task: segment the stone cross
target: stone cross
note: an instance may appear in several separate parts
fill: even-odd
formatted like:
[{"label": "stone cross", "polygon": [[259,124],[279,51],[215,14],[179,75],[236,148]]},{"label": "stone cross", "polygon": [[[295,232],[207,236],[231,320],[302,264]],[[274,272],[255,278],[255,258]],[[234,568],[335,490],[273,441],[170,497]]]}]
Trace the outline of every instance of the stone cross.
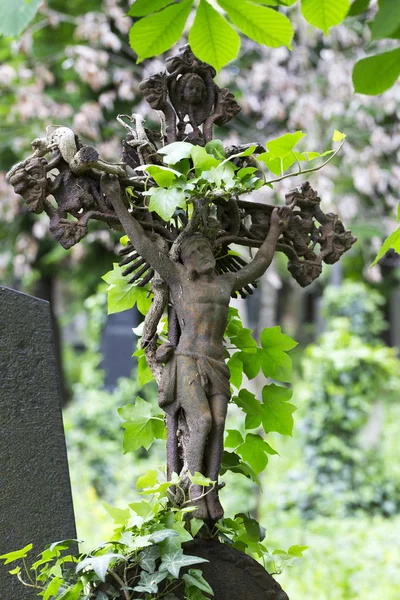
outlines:
[{"label": "stone cross", "polygon": [[[0,555],[22,548],[32,541],[34,556],[43,551],[45,545],[58,540],[76,538],[76,533],[58,384],[49,306],[47,302],[4,287],[0,287],[0,549]],[[3,600],[29,600],[37,597],[37,591],[23,586],[2,567],[0,571],[0,595]]]}]

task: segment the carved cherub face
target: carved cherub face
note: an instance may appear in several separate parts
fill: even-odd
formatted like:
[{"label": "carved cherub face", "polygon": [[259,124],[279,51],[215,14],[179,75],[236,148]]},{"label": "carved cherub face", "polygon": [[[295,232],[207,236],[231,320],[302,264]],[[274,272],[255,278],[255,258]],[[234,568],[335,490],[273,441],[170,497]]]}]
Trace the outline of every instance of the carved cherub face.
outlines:
[{"label": "carved cherub face", "polygon": [[216,263],[211,247],[207,240],[200,236],[198,237],[193,237],[188,239],[181,249],[181,261],[188,270],[199,275],[211,273],[214,271]]},{"label": "carved cherub face", "polygon": [[43,203],[47,195],[47,190],[46,167],[47,161],[42,158],[34,158],[23,167],[15,171],[9,180],[16,193],[22,195],[30,211],[36,213],[41,213],[43,210]]}]

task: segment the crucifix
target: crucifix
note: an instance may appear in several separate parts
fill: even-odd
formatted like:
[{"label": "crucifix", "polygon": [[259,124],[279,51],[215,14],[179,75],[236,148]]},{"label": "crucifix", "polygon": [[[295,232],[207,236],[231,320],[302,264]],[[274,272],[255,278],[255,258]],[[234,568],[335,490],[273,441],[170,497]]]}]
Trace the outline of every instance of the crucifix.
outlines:
[{"label": "crucifix", "polygon": [[[50,231],[64,248],[69,249],[87,234],[89,220],[98,220],[128,236],[130,242],[121,252],[121,264],[130,283],[143,287],[151,283],[154,299],[145,319],[142,341],[148,364],[159,386],[159,405],[167,415],[167,475],[179,474],[195,508],[193,516],[215,522],[224,515],[218,496],[218,483],[205,493],[201,486],[191,485],[187,475],[198,472],[217,483],[221,463],[225,421],[230,396],[229,371],[224,358],[224,334],[227,323],[230,298],[252,294],[258,280],[268,268],[277,250],[287,255],[289,272],[301,286],[306,287],[320,275],[323,263],[334,264],[356,241],[336,215],[322,212],[319,194],[306,182],[285,196],[285,206],[277,207],[225,195],[195,196],[187,207],[177,206],[169,220],[165,220],[149,206],[148,189],[158,185],[149,175],[143,175],[143,167],[156,166],[163,168],[163,148],[178,141],[202,147],[212,141],[214,125],[224,125],[241,110],[229,89],[220,89],[214,80],[215,70],[195,57],[187,45],[178,55],[166,60],[166,72],[152,76],[141,84],[141,89],[150,106],[161,114],[161,132],[148,131],[141,116],[117,117],[128,131],[123,143],[121,162],[113,164],[101,160],[95,148],[83,144],[70,128],[49,126],[46,137],[33,140],[33,154],[10,170],[7,178],[34,213],[46,212],[50,220]],[[257,163],[243,146],[224,148],[224,155],[234,161],[235,168],[250,168],[256,173]],[[165,311],[168,311],[168,341],[160,344],[156,329]],[[229,251],[232,244],[258,250],[250,262]],[[257,144],[253,149],[254,156],[266,150]]]}]

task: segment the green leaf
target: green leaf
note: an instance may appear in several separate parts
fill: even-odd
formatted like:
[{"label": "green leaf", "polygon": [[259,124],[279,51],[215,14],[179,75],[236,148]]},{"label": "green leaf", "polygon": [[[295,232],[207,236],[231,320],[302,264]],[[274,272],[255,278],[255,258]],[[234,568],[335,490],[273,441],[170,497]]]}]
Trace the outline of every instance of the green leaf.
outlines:
[{"label": "green leaf", "polygon": [[218,2],[227,13],[232,22],[248,37],[261,44],[272,47],[286,46],[291,50],[291,43],[293,35],[293,28],[288,18],[282,14],[270,8],[256,5],[244,0],[239,2],[236,0],[218,0]]},{"label": "green leaf", "polygon": [[122,246],[126,247],[128,245],[129,241],[129,237],[126,235],[125,235],[121,237],[119,241]]},{"label": "green leaf", "polygon": [[16,37],[20,35],[34,17],[42,1],[43,0],[1,0],[0,5],[0,35]]},{"label": "green leaf", "polygon": [[50,582],[45,591],[43,596],[43,600],[49,600],[51,597],[56,598],[59,590],[63,582],[65,581],[60,577],[55,576]]},{"label": "green leaf", "polygon": [[169,165],[174,165],[184,159],[190,158],[193,145],[187,142],[182,141],[180,142],[174,142],[165,146],[157,151],[159,154],[164,155],[164,162]]},{"label": "green leaf", "polygon": [[130,518],[130,512],[129,508],[125,509],[116,508],[110,505],[105,502],[102,502],[102,505],[107,512],[113,519],[115,524],[126,526]]},{"label": "green leaf", "polygon": [[120,554],[109,553],[102,555],[93,557],[93,556],[88,557],[79,563],[76,568],[77,573],[86,568],[93,570],[101,581],[105,583],[105,578],[108,569],[111,562],[112,561],[118,558],[125,560],[124,556]]},{"label": "green leaf", "polygon": [[261,484],[259,479],[257,475],[254,471],[251,466],[241,460],[239,456],[234,452],[230,452],[224,451],[223,453],[220,473],[222,475],[228,470],[229,470],[235,473],[239,473],[250,479],[256,483],[261,489]]},{"label": "green leaf", "polygon": [[199,557],[184,555],[182,550],[180,549],[169,553],[161,554],[162,561],[159,571],[168,571],[174,578],[179,578],[180,569],[184,567],[196,564],[204,563],[209,561],[205,559]]},{"label": "green leaf", "polygon": [[343,21],[349,12],[350,4],[350,0],[302,0],[301,9],[303,15],[307,22],[323,31],[326,36],[330,28],[339,24]]},{"label": "green leaf", "polygon": [[357,16],[365,12],[370,4],[370,0],[354,0],[354,1],[351,5],[350,9],[348,13],[348,16]]},{"label": "green leaf", "polygon": [[335,130],[334,131],[332,139],[335,142],[339,142],[343,140],[346,136],[346,134],[339,132],[341,131]]},{"label": "green leaf", "polygon": [[187,474],[192,484],[207,487],[212,485],[216,483],[216,482],[211,480],[211,479],[206,477],[200,473],[196,471],[194,475],[189,472]]},{"label": "green leaf", "polygon": [[243,438],[240,432],[236,430],[228,430],[226,431],[227,435],[225,441],[224,446],[228,448],[235,448],[241,444],[243,443]]},{"label": "green leaf", "polygon": [[135,169],[137,170],[144,170],[152,177],[159,187],[166,188],[171,187],[177,180],[181,175],[181,173],[175,170],[170,168],[157,165],[144,165]]},{"label": "green leaf", "polygon": [[128,12],[127,15],[136,17],[140,17],[148,15],[158,11],[173,3],[175,0],[136,0]]},{"label": "green leaf", "polygon": [[264,329],[260,336],[261,348],[259,351],[261,358],[261,368],[265,376],[284,382],[290,382],[292,373],[292,362],[290,358],[286,353],[295,347],[298,344],[288,336],[282,333],[280,327],[276,327]]},{"label": "green leaf", "polygon": [[205,0],[200,0],[195,19],[189,34],[189,43],[194,54],[204,61],[210,64],[218,71],[229,62],[237,57],[240,46],[240,38],[238,34],[226,20]]},{"label": "green leaf", "polygon": [[236,449],[236,453],[245,461],[250,465],[257,474],[262,472],[265,468],[268,462],[268,454],[278,454],[260,435],[250,433],[246,435],[245,442]]},{"label": "green leaf", "polygon": [[191,156],[195,170],[196,176],[200,176],[203,171],[209,171],[213,167],[218,167],[221,161],[217,159],[212,155],[208,153],[204,147],[198,146],[191,146]]},{"label": "green leaf", "polygon": [[257,159],[258,160],[265,164],[269,171],[275,175],[280,176],[292,166],[296,161],[296,154],[299,160],[304,160],[301,154],[292,151],[287,155],[283,158],[279,158],[275,156],[270,152],[263,153],[258,156]]},{"label": "green leaf", "polygon": [[18,575],[21,571],[21,567],[18,566],[13,569],[9,571],[9,574],[14,575]]},{"label": "green leaf", "polygon": [[137,397],[135,404],[129,404],[118,410],[119,415],[127,421],[121,425],[125,430],[123,445],[124,453],[132,452],[143,446],[147,451],[155,440],[153,439],[164,439],[165,435],[165,429],[162,415],[158,414],[154,415],[152,405],[139,397]]},{"label": "green leaf", "polygon": [[197,569],[189,569],[188,573],[183,575],[182,579],[185,581],[188,586],[193,586],[213,596],[214,593],[211,587],[208,583],[204,578],[201,571]]},{"label": "green leaf", "polygon": [[260,426],[261,424],[263,412],[262,404],[257,399],[254,394],[244,389],[239,392],[238,396],[233,398],[233,401],[245,412],[246,416],[245,425],[246,429],[254,429]]},{"label": "green leaf", "polygon": [[392,233],[384,242],[375,259],[371,265],[371,267],[373,266],[391,249],[395,250],[400,255],[400,227]]},{"label": "green leaf", "polygon": [[138,362],[137,369],[138,376],[139,382],[141,387],[154,380],[154,378],[150,369],[148,366],[144,350],[143,348],[140,348],[134,352],[132,356],[136,357]]},{"label": "green leaf", "polygon": [[129,34],[130,44],[133,50],[137,53],[139,62],[146,58],[159,55],[167,50],[181,38],[185,24],[190,12],[194,0],[184,0],[168,7],[157,13],[143,18],[136,22],[132,27]]},{"label": "green leaf", "polygon": [[150,539],[153,542],[157,544],[163,541],[168,538],[178,536],[178,533],[173,529],[164,529],[162,530],[156,531],[151,534]]},{"label": "green leaf", "polygon": [[113,270],[104,275],[102,279],[110,285],[107,290],[108,294],[108,314],[112,314],[127,310],[136,305],[139,311],[145,315],[151,306],[151,298],[147,297],[148,292],[145,288],[141,288],[133,284],[129,284],[126,278],[122,274],[122,269],[117,263],[113,263]]},{"label": "green leaf", "polygon": [[196,587],[186,584],[185,585],[185,600],[206,600],[209,598],[205,596],[204,595],[201,590]]},{"label": "green leaf", "polygon": [[283,158],[292,152],[293,149],[305,135],[302,131],[298,131],[294,133],[288,133],[267,142],[266,147],[273,157],[279,158]]},{"label": "green leaf", "polygon": [[[285,435],[291,436],[293,429],[293,419],[292,415],[296,408],[295,406],[286,401],[282,402],[278,397],[271,398],[269,393],[265,393],[263,389],[262,395],[263,397],[263,412],[262,421],[263,427],[266,433],[275,432]],[[268,388],[270,386],[264,386]]]},{"label": "green leaf", "polygon": [[159,583],[166,579],[168,573],[159,571],[154,573],[148,573],[142,570],[138,584],[138,585],[134,587],[134,590],[140,592],[147,592],[150,594],[156,594],[158,590],[158,583]]},{"label": "green leaf", "polygon": [[169,221],[175,212],[176,208],[179,207],[185,209],[186,207],[186,200],[184,191],[175,187],[171,187],[167,189],[161,188],[152,188],[149,192],[150,197],[149,210],[155,212],[165,221]]},{"label": "green leaf", "polygon": [[23,548],[19,550],[4,554],[0,556],[0,560],[5,560],[4,565],[6,565],[16,560],[20,559],[25,558],[32,548],[34,546],[31,544],[29,544]]},{"label": "green leaf", "polygon": [[238,389],[240,389],[242,383],[243,373],[243,364],[240,359],[240,353],[236,351],[228,361],[227,364],[230,371],[230,383]]},{"label": "green leaf", "polygon": [[373,21],[370,25],[371,32],[373,40],[377,40],[391,37],[400,26],[400,8],[398,0],[385,0],[379,3],[379,10]]},{"label": "green leaf", "polygon": [[205,150],[206,148],[207,153],[213,155],[216,159],[220,160],[224,160],[226,158],[225,151],[222,141],[218,139],[214,139],[216,140],[212,140],[205,145]]},{"label": "green leaf", "polygon": [[[137,481],[136,486],[137,489],[143,489],[147,488],[152,487],[158,483],[158,476],[159,472],[154,469],[146,471],[145,475],[140,476]],[[139,505],[139,509],[141,510],[144,508],[144,504],[142,501]],[[130,503],[129,507],[136,512],[136,508]],[[137,513],[142,516],[142,512]]]},{"label": "green leaf", "polygon": [[352,78],[355,92],[368,95],[377,95],[382,93],[391,87],[396,82],[400,75],[400,48],[375,55],[362,59],[355,64],[353,71]]},{"label": "green leaf", "polygon": [[146,548],[138,554],[139,566],[145,571],[152,573],[154,572],[156,567],[156,563],[160,556],[160,550],[158,545],[153,545]]},{"label": "green leaf", "polygon": [[190,520],[190,528],[192,536],[195,537],[200,530],[203,526],[204,525],[204,521],[193,516]]},{"label": "green leaf", "polygon": [[288,549],[287,554],[301,558],[302,557],[304,552],[309,548],[308,546],[294,545]]}]

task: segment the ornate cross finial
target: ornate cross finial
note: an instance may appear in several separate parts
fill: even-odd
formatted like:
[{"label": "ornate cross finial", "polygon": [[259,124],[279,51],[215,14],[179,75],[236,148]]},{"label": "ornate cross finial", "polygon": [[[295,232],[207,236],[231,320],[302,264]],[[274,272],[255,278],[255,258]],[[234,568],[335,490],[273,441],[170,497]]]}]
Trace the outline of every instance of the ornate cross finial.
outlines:
[{"label": "ornate cross finial", "polygon": [[[187,45],[180,49],[178,56],[167,59],[166,63],[167,71],[157,74],[142,82],[140,88],[145,98],[153,109],[160,111],[164,114],[165,122],[165,143],[184,140],[199,145],[204,145],[213,138],[213,124],[223,125],[233,118],[241,109],[231,92],[226,88],[220,89],[213,79],[217,75],[214,68],[198,59]],[[189,125],[191,130],[187,131]]]}]

